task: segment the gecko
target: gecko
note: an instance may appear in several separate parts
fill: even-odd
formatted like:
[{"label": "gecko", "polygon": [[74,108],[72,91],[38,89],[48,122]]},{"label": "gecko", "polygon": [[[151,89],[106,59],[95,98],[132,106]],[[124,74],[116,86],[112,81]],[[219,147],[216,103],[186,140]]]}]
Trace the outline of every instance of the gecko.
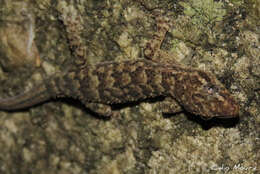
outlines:
[{"label": "gecko", "polygon": [[[0,98],[0,110],[12,111],[31,107],[51,99],[62,98],[67,97],[79,100],[88,108],[99,115],[106,116],[111,116],[115,112],[111,109],[111,105],[139,101],[160,96],[165,98],[165,104],[161,111],[164,113],[176,113],[171,107],[172,103],[176,102],[185,110],[193,115],[197,115],[204,119],[209,119],[215,117],[221,117],[226,118],[238,116],[239,110],[238,104],[229,92],[213,74],[202,70],[185,66],[173,60],[168,61],[162,59],[172,56],[160,49],[164,36],[168,29],[168,26],[159,21],[157,33],[144,51],[145,58],[131,60],[103,62],[94,65],[82,64],[78,67],[53,76],[46,80],[41,84],[28,91],[16,96],[7,98]],[[79,45],[73,45],[77,50],[82,50]],[[72,34],[70,39],[73,40]]]}]

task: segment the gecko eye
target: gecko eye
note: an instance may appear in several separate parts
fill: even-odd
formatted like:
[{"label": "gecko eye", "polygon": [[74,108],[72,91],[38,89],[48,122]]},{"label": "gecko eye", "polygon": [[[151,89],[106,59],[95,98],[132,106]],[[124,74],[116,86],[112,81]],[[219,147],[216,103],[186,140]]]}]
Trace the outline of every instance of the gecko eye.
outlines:
[{"label": "gecko eye", "polygon": [[212,85],[208,86],[210,85],[206,85],[203,87],[203,91],[204,90],[209,94],[213,95],[214,94],[218,94],[219,92],[219,88],[216,87]]}]

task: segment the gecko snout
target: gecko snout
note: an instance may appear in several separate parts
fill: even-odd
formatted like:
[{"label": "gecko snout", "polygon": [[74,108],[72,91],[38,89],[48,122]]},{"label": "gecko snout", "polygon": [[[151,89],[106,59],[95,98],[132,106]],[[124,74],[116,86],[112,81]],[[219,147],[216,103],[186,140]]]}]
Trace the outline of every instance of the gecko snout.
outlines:
[{"label": "gecko snout", "polygon": [[220,115],[220,117],[225,118],[237,117],[239,114],[239,106],[237,102],[235,100],[230,94],[224,103],[223,101],[223,107],[219,106],[222,108],[222,111],[220,111],[224,114]]}]

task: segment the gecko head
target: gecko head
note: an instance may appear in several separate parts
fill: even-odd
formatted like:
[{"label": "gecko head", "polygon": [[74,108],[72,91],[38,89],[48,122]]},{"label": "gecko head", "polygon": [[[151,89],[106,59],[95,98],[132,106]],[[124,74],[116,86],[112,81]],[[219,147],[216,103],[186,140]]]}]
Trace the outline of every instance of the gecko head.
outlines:
[{"label": "gecko head", "polygon": [[203,119],[209,119],[213,117],[229,118],[238,116],[239,110],[239,106],[235,100],[228,91],[216,78],[213,74],[198,70],[193,71],[195,72],[190,72],[177,78],[176,87],[176,98],[184,108],[184,109],[193,114],[202,116]]}]

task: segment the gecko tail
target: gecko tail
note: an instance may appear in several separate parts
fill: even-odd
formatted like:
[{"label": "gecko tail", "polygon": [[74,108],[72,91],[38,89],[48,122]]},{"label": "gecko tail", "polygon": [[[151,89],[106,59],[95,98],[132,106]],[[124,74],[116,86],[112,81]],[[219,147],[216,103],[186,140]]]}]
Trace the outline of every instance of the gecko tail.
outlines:
[{"label": "gecko tail", "polygon": [[45,85],[40,85],[28,91],[23,93],[16,96],[10,97],[5,99],[1,99],[0,97],[0,110],[4,110],[9,111],[18,110],[28,108],[44,102],[50,99],[51,99],[51,95],[49,94],[47,89]]}]

